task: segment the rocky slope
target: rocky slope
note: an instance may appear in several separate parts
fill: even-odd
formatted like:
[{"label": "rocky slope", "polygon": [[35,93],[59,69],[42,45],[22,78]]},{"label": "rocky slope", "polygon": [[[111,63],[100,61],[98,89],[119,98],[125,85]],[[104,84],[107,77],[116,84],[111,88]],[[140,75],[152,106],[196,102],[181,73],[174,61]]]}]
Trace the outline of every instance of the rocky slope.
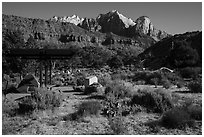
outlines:
[{"label": "rocky slope", "polygon": [[167,67],[175,68],[179,67],[197,66],[201,67],[202,65],[202,32],[197,31],[195,32],[187,32],[183,34],[178,34],[168,38],[166,38],[158,42],[154,45],[148,48],[142,53],[139,56],[142,62],[144,63],[145,67],[154,68],[158,68],[166,66]]},{"label": "rocky slope", "polygon": [[[109,35],[109,33],[101,33],[100,30],[102,29],[95,19],[86,19],[88,18],[83,19],[83,22],[80,18],[76,16],[72,16],[73,18],[66,17],[64,20],[60,19],[56,17],[50,20],[37,19],[27,18],[17,16],[9,15],[4,15],[3,13],[2,18],[2,28],[3,40],[5,36],[9,31],[14,31],[18,30],[21,31],[25,42],[26,42],[30,39],[34,39],[37,43],[44,43],[40,45],[49,45],[49,46],[53,45],[56,47],[61,48],[62,46],[66,46],[66,44],[72,44],[79,46],[83,46],[97,44],[102,44],[106,39]],[[112,44],[117,45],[125,45],[127,44],[139,47],[142,50],[152,45],[155,41],[150,37],[146,35],[144,36],[138,36],[134,38],[131,38],[119,36],[112,33],[111,34],[111,38],[112,36],[113,40]],[[82,21],[82,22],[78,24],[83,26],[83,28],[82,28],[72,23],[76,23],[77,24],[77,21]],[[76,20],[74,22],[74,19],[78,19]],[[68,20],[72,22],[67,22]],[[89,31],[92,30],[94,31]]]},{"label": "rocky slope", "polygon": [[[158,41],[166,37],[169,37],[170,35],[164,31],[163,31],[156,29],[150,20],[149,17],[144,16],[140,17],[134,21],[130,18],[128,18],[123,15],[116,10],[113,10],[105,14],[100,14],[96,19],[90,18],[91,19],[85,18],[86,19],[81,18],[81,20],[78,16],[74,18],[73,17],[55,17],[52,20],[64,22],[74,23],[76,25],[80,26],[80,27],[90,31],[99,31],[103,33],[111,32],[118,35],[122,36],[133,37],[140,35],[147,35],[151,37],[155,40]],[[69,19],[71,18],[72,20]]]}]

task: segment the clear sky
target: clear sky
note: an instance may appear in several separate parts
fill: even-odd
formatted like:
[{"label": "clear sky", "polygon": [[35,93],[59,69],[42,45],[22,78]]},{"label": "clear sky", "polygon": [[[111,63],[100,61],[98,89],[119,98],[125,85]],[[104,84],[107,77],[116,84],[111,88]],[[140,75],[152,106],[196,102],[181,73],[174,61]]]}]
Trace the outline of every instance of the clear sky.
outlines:
[{"label": "clear sky", "polygon": [[130,18],[135,21],[138,17],[143,16],[148,16],[151,20],[154,26],[158,29],[163,30],[171,34],[175,34],[182,33],[189,31],[193,31],[202,30],[202,2],[196,2],[192,3],[188,2],[179,2],[181,3],[175,2],[171,3],[165,2],[161,3],[157,2],[75,2],[77,3],[71,2],[15,2],[2,2],[2,13],[9,15],[15,15],[25,17],[37,18],[48,19],[54,16],[54,15],[59,16],[70,16],[74,14],[78,15],[80,17],[96,18],[100,13],[104,14],[114,9],[118,11],[125,16]]}]

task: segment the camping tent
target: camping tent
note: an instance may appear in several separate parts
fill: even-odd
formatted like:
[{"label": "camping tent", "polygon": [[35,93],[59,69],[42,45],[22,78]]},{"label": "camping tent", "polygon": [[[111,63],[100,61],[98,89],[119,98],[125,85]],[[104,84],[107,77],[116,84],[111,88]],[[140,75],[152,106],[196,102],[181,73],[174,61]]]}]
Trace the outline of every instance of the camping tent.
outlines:
[{"label": "camping tent", "polygon": [[35,76],[31,74],[29,74],[25,76],[23,80],[22,80],[18,86],[17,90],[21,93],[28,93],[29,89],[33,88],[34,87],[39,87],[39,83]]}]

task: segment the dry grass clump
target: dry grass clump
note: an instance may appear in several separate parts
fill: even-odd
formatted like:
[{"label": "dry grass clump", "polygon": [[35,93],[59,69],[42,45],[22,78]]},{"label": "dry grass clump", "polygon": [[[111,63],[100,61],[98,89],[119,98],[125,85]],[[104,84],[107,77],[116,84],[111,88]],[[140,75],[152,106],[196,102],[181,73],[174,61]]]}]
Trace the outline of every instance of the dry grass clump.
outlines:
[{"label": "dry grass clump", "polygon": [[123,117],[117,116],[116,117],[112,117],[108,119],[109,121],[110,128],[112,129],[114,135],[126,135],[128,132],[126,127],[123,121],[125,121],[121,118]]},{"label": "dry grass clump", "polygon": [[95,101],[86,101],[88,102],[84,102],[79,105],[78,110],[78,114],[82,116],[94,115],[98,115],[102,107],[100,103],[101,102]]},{"label": "dry grass clump", "polygon": [[53,91],[47,91],[47,89],[37,88],[34,89],[36,90],[32,92],[31,97],[26,97],[20,100],[19,105],[19,111],[23,113],[31,112],[36,109],[40,110],[51,109],[56,108],[54,107],[59,107],[61,105],[63,98],[63,97],[62,93]]},{"label": "dry grass clump", "polygon": [[194,121],[192,120],[190,115],[185,109],[177,107],[174,108],[164,113],[162,117],[161,122],[162,126],[166,127],[167,128],[184,128],[187,124],[188,126],[192,126],[194,125]]},{"label": "dry grass clump", "polygon": [[96,116],[99,115],[100,111],[102,108],[101,104],[99,103],[101,102],[95,101],[86,101],[88,102],[84,102],[79,105],[77,111],[74,113],[64,116],[63,118],[65,121],[70,120],[80,120],[87,116],[96,115]]},{"label": "dry grass clump", "polygon": [[134,89],[135,88],[131,85],[127,85],[124,81],[120,80],[115,80],[111,82],[106,86],[105,93],[106,97],[108,98],[121,99],[127,97],[132,97]]},{"label": "dry grass clump", "polygon": [[146,108],[150,111],[157,113],[162,113],[172,108],[173,106],[172,100],[170,94],[169,94],[162,89],[157,89],[152,91],[151,89],[144,89],[142,90],[138,90],[138,92],[137,93],[133,95],[131,102],[132,106],[133,105],[135,104],[140,105]]},{"label": "dry grass clump", "polygon": [[17,111],[19,107],[17,102],[12,102],[5,98],[6,99],[2,99],[2,114],[4,114],[13,117],[11,116],[15,116],[17,113]]}]

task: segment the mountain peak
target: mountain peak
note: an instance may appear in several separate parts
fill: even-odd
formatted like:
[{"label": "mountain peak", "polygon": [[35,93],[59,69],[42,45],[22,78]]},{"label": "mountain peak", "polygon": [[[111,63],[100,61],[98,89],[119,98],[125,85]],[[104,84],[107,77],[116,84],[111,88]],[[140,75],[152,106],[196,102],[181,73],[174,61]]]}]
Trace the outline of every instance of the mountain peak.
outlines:
[{"label": "mountain peak", "polygon": [[115,10],[113,10],[109,12],[115,13],[119,12],[118,11],[114,9]]},{"label": "mountain peak", "polygon": [[125,28],[129,28],[129,26],[134,26],[135,24],[133,20],[129,18],[126,17],[120,13],[116,10],[113,10],[105,14],[101,14],[97,17],[100,18],[101,16],[106,17],[109,19],[107,20],[114,19],[112,18],[116,17],[115,20],[118,16],[120,20],[124,23],[125,27]]},{"label": "mountain peak", "polygon": [[77,25],[83,21],[85,19],[78,17],[80,16],[78,16],[74,14],[75,15],[69,16],[63,16],[61,17],[55,16],[52,18],[51,19],[51,20],[63,22],[67,22],[72,23],[76,25]]}]

